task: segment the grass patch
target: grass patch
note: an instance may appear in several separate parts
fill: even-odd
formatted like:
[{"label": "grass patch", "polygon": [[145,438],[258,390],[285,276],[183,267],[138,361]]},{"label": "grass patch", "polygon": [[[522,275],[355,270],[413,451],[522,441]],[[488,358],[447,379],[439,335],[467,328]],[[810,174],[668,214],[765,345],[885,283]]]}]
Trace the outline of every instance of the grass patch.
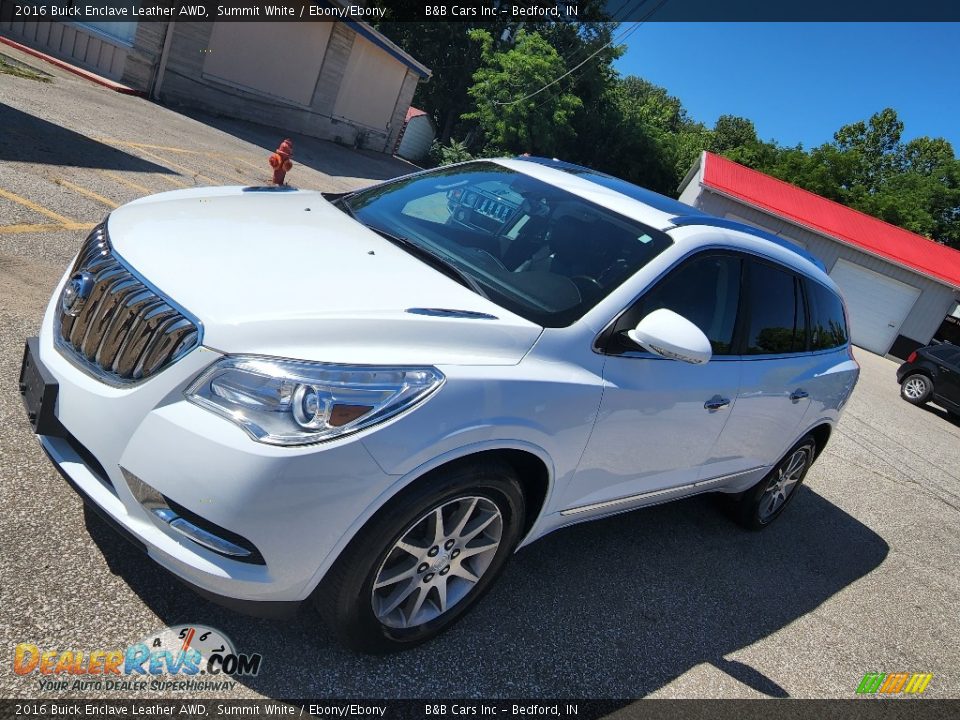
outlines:
[{"label": "grass patch", "polygon": [[47,83],[52,82],[52,77],[49,75],[36,70],[4,56],[0,55],[0,74],[4,74]]}]

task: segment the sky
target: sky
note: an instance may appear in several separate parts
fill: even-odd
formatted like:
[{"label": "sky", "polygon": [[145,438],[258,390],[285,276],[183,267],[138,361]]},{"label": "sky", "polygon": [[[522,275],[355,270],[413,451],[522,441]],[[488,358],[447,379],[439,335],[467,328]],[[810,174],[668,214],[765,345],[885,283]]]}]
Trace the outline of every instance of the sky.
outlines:
[{"label": "sky", "polygon": [[[753,120],[760,138],[791,146],[800,143],[809,148],[829,141],[840,126],[866,118],[888,106],[894,108],[905,125],[903,140],[925,135],[947,138],[960,156],[960,23],[780,23],[669,23],[647,22],[624,39],[628,51],[615,64],[621,75],[635,74],[661,86],[680,99],[691,117],[711,126],[720,114],[734,114]],[[622,24],[618,36],[634,24]]]}]

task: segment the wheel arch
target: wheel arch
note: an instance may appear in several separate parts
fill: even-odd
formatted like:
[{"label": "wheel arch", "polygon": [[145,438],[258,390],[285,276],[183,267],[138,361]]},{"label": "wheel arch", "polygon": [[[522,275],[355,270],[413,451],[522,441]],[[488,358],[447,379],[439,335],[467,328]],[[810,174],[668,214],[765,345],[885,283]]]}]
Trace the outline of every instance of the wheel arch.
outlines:
[{"label": "wheel arch", "polygon": [[930,367],[925,364],[917,364],[904,374],[900,382],[901,386],[909,377],[916,375],[924,375],[933,382],[935,371]]},{"label": "wheel arch", "polygon": [[540,447],[520,441],[490,441],[464,446],[447,452],[405,474],[394,483],[364,512],[343,536],[338,544],[326,557],[306,587],[308,595],[317,595],[327,574],[362,531],[377,515],[405,493],[429,481],[439,473],[465,464],[489,462],[497,460],[505,462],[515,471],[524,493],[526,504],[523,528],[521,532],[521,546],[549,503],[554,484],[554,466],[549,454]]},{"label": "wheel arch", "polygon": [[822,452],[830,438],[833,430],[833,426],[830,422],[824,421],[808,430],[805,435],[809,434],[814,436],[816,446],[814,459],[816,459]]},{"label": "wheel arch", "polygon": [[514,471],[524,493],[526,505],[522,537],[526,537],[542,513],[553,485],[553,465],[544,451],[531,445],[517,443],[497,446],[470,446],[446,454],[406,475],[399,488],[379,506],[384,507],[402,493],[423,483],[427,483],[433,477],[452,468],[497,461],[504,462]]}]

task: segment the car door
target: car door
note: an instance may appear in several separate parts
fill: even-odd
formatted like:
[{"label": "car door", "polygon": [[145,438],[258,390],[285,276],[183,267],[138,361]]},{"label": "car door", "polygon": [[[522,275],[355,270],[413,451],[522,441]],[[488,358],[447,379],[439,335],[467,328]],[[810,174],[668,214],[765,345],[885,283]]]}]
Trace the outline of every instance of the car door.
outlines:
[{"label": "car door", "polygon": [[767,466],[776,461],[794,440],[800,424],[810,405],[812,370],[816,360],[808,350],[806,301],[803,281],[791,270],[776,263],[757,258],[745,259],[742,290],[741,375],[739,392],[728,423],[704,469],[706,475],[718,476],[746,472]]},{"label": "car door", "polygon": [[[704,252],[681,263],[617,319],[601,336],[598,348],[607,355],[604,368],[604,389],[597,421],[578,468],[566,490],[563,507],[569,512],[605,514],[690,492],[700,477],[700,468],[723,429],[736,398],[739,382],[739,363],[731,356],[740,294],[741,259],[732,253]],[[633,344],[624,334],[649,313],[661,308],[671,309],[697,325],[710,338],[714,357],[701,366],[655,356]]]},{"label": "car door", "polygon": [[960,349],[949,344],[945,344],[936,348],[931,353],[935,358],[938,370],[934,391],[936,400],[941,400],[953,404],[949,409],[955,412],[960,408]]}]

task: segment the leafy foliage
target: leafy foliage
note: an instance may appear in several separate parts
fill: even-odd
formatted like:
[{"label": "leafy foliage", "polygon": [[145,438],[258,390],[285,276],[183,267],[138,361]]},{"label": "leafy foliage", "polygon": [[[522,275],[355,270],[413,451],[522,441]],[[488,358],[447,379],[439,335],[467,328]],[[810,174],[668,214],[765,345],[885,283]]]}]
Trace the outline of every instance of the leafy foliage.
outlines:
[{"label": "leafy foliage", "polygon": [[451,140],[448,144],[444,145],[438,141],[434,141],[429,152],[429,157],[433,165],[440,166],[467,161],[475,158],[469,151],[465,143],[461,141]]},{"label": "leafy foliage", "polygon": [[514,45],[507,50],[495,51],[493,38],[487,30],[475,29],[470,32],[470,38],[481,45],[481,65],[474,74],[475,84],[467,91],[476,104],[474,110],[461,116],[466,120],[475,120],[487,139],[487,144],[494,148],[538,154],[548,153],[575,134],[572,122],[574,114],[584,105],[579,98],[569,92],[551,93],[547,92],[532,96],[522,95],[529,88],[540,88],[563,74],[565,66],[557,51],[538,33],[521,30],[516,34]]},{"label": "leafy foliage", "polygon": [[734,157],[745,164],[904,228],[960,249],[960,165],[949,142],[941,138],[920,137],[903,144],[901,139],[904,126],[893,109],[887,108],[868,119],[843,126],[835,134],[833,142],[823,144],[808,153],[799,148],[781,148],[772,143],[767,144],[767,153],[754,162]]}]

